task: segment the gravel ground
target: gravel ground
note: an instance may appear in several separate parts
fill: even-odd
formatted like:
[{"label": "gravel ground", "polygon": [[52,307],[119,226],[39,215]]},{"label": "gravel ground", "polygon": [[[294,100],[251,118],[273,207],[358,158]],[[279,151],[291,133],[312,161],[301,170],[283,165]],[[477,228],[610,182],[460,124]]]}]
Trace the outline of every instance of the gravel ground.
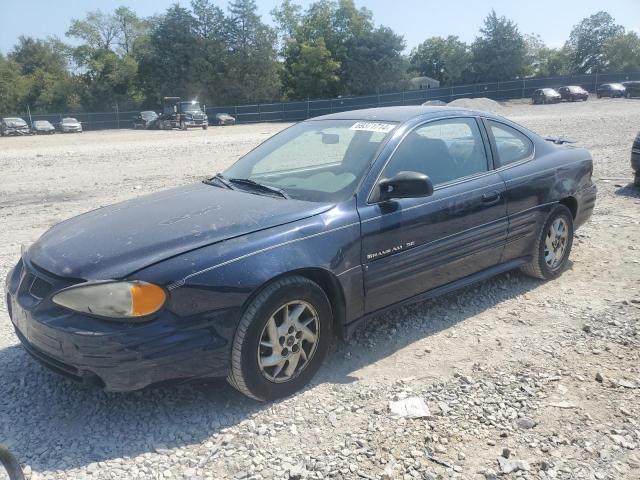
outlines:
[{"label": "gravel ground", "polygon": [[[68,382],[34,363],[19,345],[10,325],[4,300],[0,298],[0,441],[10,446],[23,463],[30,479],[176,479],[180,478],[207,479],[429,479],[442,478],[639,479],[640,470],[640,191],[631,185],[630,146],[640,126],[640,101],[592,100],[585,103],[537,106],[516,102],[505,104],[503,114],[539,133],[570,136],[592,151],[599,196],[594,216],[576,235],[569,269],[557,280],[545,283],[512,272],[436,300],[397,309],[369,323],[347,342],[337,342],[312,386],[294,397],[266,405],[247,400],[222,382],[150,389],[132,394],[110,394]],[[33,241],[50,225],[86,210],[172,186],[188,183],[220,170],[255,145],[285,126],[278,123],[182,132],[111,131],[0,140],[0,274],[3,278],[18,257],[20,243]],[[428,417],[409,419],[391,415],[388,402],[421,397],[430,411]]]}]

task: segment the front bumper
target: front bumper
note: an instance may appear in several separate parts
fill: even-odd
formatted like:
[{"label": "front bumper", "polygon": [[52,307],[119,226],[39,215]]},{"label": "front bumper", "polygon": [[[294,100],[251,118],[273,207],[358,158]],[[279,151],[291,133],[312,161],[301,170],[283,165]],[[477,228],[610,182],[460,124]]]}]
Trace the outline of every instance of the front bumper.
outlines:
[{"label": "front bumper", "polygon": [[[181,317],[165,309],[151,321],[139,324],[111,322],[71,312],[57,306],[50,301],[50,296],[68,284],[62,279],[50,276],[22,260],[15,269],[10,272],[5,289],[9,315],[17,335],[27,352],[46,367],[73,380],[97,385],[109,391],[131,391],[167,381],[226,376],[228,372],[229,342],[218,333],[217,328],[232,312],[222,311],[190,317]],[[42,282],[55,286],[42,299],[38,298],[46,289]]]},{"label": "front bumper", "polygon": [[188,127],[200,127],[206,124],[207,124],[207,120],[203,120],[205,119],[201,120],[184,120],[184,124]]},{"label": "front bumper", "polygon": [[29,128],[6,128],[4,132],[5,135],[10,136],[12,136],[31,135],[31,132]]}]

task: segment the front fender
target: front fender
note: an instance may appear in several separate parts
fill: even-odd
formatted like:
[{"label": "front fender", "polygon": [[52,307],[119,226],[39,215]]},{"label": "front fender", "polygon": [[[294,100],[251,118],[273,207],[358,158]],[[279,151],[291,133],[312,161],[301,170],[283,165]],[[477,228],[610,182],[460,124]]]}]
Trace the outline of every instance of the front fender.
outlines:
[{"label": "front fender", "polygon": [[132,277],[166,286],[170,293],[169,308],[180,316],[207,315],[220,310],[231,310],[234,318],[239,319],[239,312],[256,291],[275,278],[288,273],[304,270],[317,270],[326,272],[338,280],[345,299],[345,322],[362,315],[362,276],[360,268],[360,224],[353,199],[324,213],[291,223],[224,241],[186,253],[158,263],[136,272]]}]

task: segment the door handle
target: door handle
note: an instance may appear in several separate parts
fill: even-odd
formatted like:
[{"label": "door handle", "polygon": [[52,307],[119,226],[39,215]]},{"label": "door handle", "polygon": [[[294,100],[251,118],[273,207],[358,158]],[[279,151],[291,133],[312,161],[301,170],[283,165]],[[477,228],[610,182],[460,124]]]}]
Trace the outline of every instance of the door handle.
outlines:
[{"label": "door handle", "polygon": [[485,193],[482,196],[482,202],[486,204],[491,204],[496,203],[500,200],[501,196],[499,191],[493,191]]}]

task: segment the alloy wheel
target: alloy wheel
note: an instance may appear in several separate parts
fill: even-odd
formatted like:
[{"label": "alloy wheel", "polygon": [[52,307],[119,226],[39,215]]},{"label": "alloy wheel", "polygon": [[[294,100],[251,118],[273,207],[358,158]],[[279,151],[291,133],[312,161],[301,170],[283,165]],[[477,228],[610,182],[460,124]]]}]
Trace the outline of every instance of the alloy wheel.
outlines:
[{"label": "alloy wheel", "polygon": [[548,267],[553,270],[557,268],[562,263],[568,242],[569,230],[567,222],[564,218],[560,217],[555,219],[549,228],[546,235],[544,250],[544,258]]},{"label": "alloy wheel", "polygon": [[294,300],[280,307],[267,321],[260,338],[258,349],[258,362],[260,371],[266,379],[275,383],[281,383],[289,381],[299,375],[308,365],[315,354],[319,339],[319,317],[314,307],[307,302],[300,300]]}]

